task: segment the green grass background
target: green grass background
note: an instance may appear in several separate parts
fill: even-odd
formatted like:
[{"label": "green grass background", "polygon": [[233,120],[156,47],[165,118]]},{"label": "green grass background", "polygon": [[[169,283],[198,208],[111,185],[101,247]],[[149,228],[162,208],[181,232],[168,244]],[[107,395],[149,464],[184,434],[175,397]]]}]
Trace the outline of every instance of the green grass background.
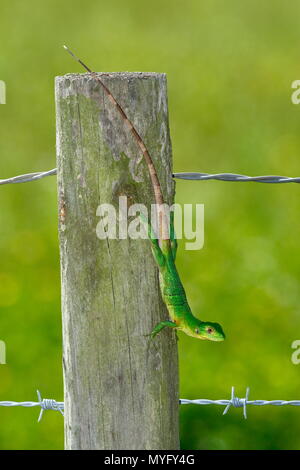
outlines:
[{"label": "green grass background", "polygon": [[[66,42],[96,71],[149,71],[166,72],[168,76],[170,121],[175,171],[236,172],[253,175],[266,174],[300,175],[300,107],[291,103],[291,82],[300,78],[299,33],[300,1],[259,0],[157,0],[63,1],[53,0],[20,2],[13,0],[1,4],[0,33],[0,78],[7,84],[7,105],[0,105],[0,174],[2,178],[55,167],[54,76],[83,70],[60,48]],[[291,341],[300,338],[300,302],[299,223],[300,189],[298,185],[263,185],[251,183],[193,182],[177,182],[177,203],[205,203],[205,248],[200,251],[186,251],[180,243],[178,265],[193,309],[201,318],[219,321],[227,332],[227,341],[221,344],[199,342],[180,334],[180,397],[185,398],[228,398],[233,384],[239,397],[244,395],[246,386],[251,386],[251,399],[300,399],[300,367],[291,363]],[[38,387],[46,397],[62,400],[60,285],[55,176],[32,184],[1,186],[0,193],[0,337],[7,345],[7,365],[0,365],[0,400],[36,400],[35,391]],[[248,421],[243,419],[241,410],[233,409],[223,418],[221,407],[181,406],[181,447],[188,449],[300,449],[300,408],[248,407]],[[59,413],[47,411],[42,422],[37,424],[38,408],[0,408],[0,449],[59,449],[63,447],[63,419]]]}]

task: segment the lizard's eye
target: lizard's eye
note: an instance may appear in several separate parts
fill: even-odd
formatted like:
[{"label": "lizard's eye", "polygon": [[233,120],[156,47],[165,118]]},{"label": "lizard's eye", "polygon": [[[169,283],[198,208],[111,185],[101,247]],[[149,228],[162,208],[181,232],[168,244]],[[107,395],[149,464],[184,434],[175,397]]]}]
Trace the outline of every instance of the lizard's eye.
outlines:
[{"label": "lizard's eye", "polygon": [[208,327],[206,331],[207,331],[208,334],[212,334],[214,330],[212,329],[214,328]]},{"label": "lizard's eye", "polygon": [[199,329],[196,328],[195,331],[196,334],[199,334]]}]

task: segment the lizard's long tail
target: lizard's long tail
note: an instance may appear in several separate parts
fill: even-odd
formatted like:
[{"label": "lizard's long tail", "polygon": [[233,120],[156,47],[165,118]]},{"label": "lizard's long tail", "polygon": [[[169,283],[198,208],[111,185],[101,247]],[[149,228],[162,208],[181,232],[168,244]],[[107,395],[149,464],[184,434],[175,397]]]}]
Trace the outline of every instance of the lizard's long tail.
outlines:
[{"label": "lizard's long tail", "polygon": [[165,240],[169,238],[168,219],[164,212],[159,212],[159,207],[163,208],[164,200],[161,187],[153,161],[149,153],[143,140],[134,126],[120,105],[114,97],[108,88],[97,74],[94,72],[79,59],[67,46],[63,46],[75,60],[79,62],[101,85],[107,95],[109,100],[116,108],[124,122],[133,136],[144,157],[150,176],[157,206],[158,216],[160,220],[158,221],[160,229],[159,231],[160,237],[158,238]]}]

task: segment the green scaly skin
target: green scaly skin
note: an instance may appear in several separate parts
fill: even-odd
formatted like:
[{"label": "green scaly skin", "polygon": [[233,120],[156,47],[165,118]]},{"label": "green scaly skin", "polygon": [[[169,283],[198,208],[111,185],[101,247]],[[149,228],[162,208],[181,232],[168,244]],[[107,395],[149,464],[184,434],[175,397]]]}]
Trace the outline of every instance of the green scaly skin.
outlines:
[{"label": "green scaly skin", "polygon": [[[177,250],[177,242],[174,231],[174,214],[172,211],[170,219],[170,240],[162,240],[162,248],[159,243],[153,232],[151,225],[148,223],[148,237],[151,243],[152,252],[155,260],[159,268],[160,276],[160,286],[163,299],[167,307],[170,318],[170,321],[163,321],[157,324],[149,335],[152,339],[163,329],[167,327],[179,330],[190,336],[194,337],[198,339],[216,341],[222,341],[226,338],[222,328],[218,323],[203,321],[198,319],[193,315],[188,303],[185,292],[175,265],[176,254]],[[144,220],[142,215],[140,219]]]}]

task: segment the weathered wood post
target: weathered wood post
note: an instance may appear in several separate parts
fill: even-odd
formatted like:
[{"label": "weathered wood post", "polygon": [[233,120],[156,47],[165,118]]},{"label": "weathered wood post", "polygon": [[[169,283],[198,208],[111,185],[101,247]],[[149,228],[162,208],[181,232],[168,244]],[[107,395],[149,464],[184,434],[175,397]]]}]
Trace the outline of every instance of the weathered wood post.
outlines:
[{"label": "weathered wood post", "polygon": [[[60,251],[61,261],[64,384],[65,388],[65,445],[67,449],[175,449],[179,447],[178,426],[178,367],[176,337],[171,330],[162,332],[151,344],[146,336],[156,323],[168,316],[159,292],[158,271],[152,257],[149,240],[125,238],[121,239],[99,239],[95,231],[100,220],[98,206],[103,203],[113,204],[118,214],[119,197],[123,196],[129,207],[134,203],[143,203],[149,208],[154,198],[146,166],[134,141],[97,81],[88,74],[69,74],[56,79],[57,149]],[[166,78],[164,74],[148,73],[114,73],[101,76],[143,137],[155,163],[167,202],[172,203],[174,195],[174,184],[172,180],[171,146],[169,133]]]}]

